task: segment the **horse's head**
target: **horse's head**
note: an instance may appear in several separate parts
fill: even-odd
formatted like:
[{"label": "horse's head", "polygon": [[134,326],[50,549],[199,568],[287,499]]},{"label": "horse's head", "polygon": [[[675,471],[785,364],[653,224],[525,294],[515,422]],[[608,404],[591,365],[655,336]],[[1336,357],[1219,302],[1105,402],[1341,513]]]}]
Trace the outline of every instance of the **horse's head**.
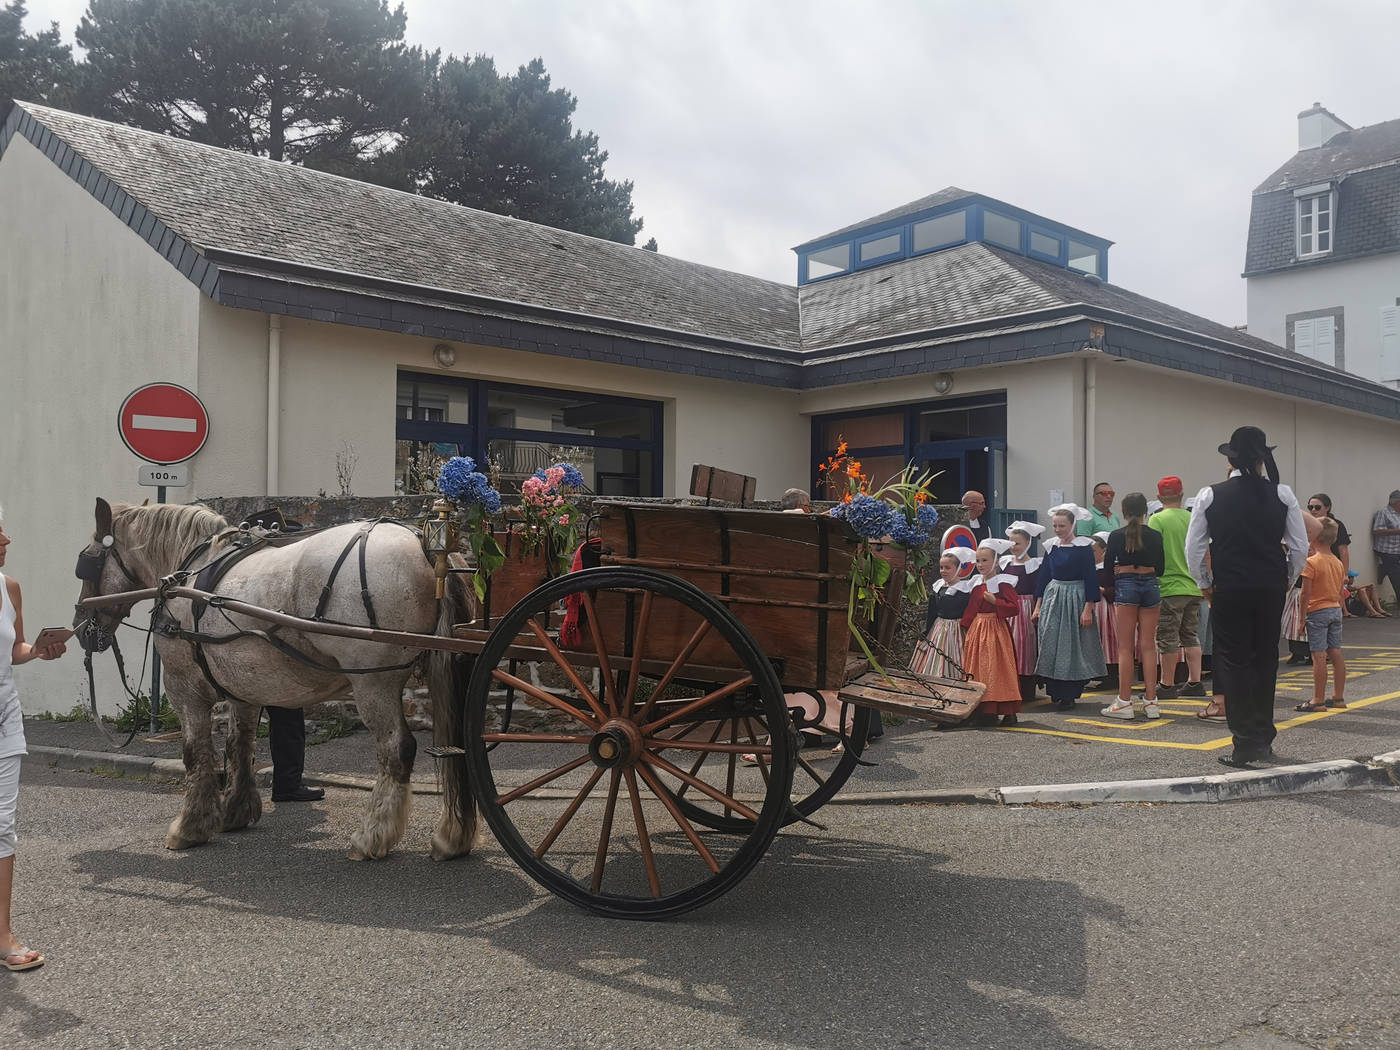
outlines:
[{"label": "horse's head", "polygon": [[[144,585],[128,567],[119,548],[113,508],[107,501],[99,497],[96,501],[95,515],[96,527],[89,543],[78,555],[75,574],[81,582],[79,602],[90,598],[140,589]],[[74,626],[79,641],[85,650],[101,652],[110,646],[116,628],[125,617],[134,603],[120,603],[93,607],[76,606]]]}]

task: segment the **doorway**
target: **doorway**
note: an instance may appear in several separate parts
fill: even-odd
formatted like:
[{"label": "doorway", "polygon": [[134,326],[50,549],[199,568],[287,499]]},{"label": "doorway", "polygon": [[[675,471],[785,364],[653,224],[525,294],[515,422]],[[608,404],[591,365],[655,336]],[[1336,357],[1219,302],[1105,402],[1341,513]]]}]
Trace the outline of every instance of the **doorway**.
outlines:
[{"label": "doorway", "polygon": [[955,503],[970,489],[982,492],[991,507],[1006,506],[1006,441],[1001,438],[970,438],[925,442],[915,445],[914,460],[919,472],[928,471],[937,474],[930,486],[940,502]]}]

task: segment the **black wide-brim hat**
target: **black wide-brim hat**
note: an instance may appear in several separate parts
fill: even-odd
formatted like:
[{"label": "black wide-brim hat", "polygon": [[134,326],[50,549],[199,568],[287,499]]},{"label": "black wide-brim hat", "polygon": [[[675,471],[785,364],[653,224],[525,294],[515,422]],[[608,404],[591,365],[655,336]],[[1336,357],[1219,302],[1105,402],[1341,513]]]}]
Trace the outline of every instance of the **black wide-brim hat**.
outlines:
[{"label": "black wide-brim hat", "polygon": [[1218,446],[1218,453],[1229,458],[1254,461],[1264,458],[1265,453],[1274,451],[1277,446],[1266,445],[1266,435],[1260,428],[1248,425],[1239,427],[1233,432],[1229,441]]}]

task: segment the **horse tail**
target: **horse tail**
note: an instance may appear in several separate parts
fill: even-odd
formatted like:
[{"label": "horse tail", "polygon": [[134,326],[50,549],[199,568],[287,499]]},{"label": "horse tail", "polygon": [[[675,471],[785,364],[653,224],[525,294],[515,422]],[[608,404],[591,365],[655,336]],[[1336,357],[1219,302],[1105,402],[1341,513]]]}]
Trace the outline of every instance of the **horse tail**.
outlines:
[{"label": "horse tail", "polygon": [[[465,729],[466,692],[471,670],[471,663],[464,655],[445,650],[431,650],[428,654],[428,682],[433,715],[434,744],[466,748]],[[444,825],[458,828],[460,851],[467,852],[476,839],[477,813],[466,758],[460,757],[444,757],[441,763]],[[476,613],[474,598],[463,574],[448,574],[444,597],[439,604],[439,615],[435,633],[445,637],[451,636],[453,625],[470,621]],[[456,855],[459,851],[454,849],[446,855]]]}]

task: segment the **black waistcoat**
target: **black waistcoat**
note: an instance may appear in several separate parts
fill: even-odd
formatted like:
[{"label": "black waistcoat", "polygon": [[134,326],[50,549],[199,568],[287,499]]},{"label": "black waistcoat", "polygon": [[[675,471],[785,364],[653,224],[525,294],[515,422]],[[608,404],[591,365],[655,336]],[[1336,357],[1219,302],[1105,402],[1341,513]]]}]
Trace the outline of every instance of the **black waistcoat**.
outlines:
[{"label": "black waistcoat", "polygon": [[1277,485],[1265,479],[1257,480],[1235,477],[1212,486],[1212,500],[1205,512],[1210,536],[1211,565],[1216,587],[1226,589],[1287,587],[1287,562],[1282,544],[1289,510],[1278,498]]}]

